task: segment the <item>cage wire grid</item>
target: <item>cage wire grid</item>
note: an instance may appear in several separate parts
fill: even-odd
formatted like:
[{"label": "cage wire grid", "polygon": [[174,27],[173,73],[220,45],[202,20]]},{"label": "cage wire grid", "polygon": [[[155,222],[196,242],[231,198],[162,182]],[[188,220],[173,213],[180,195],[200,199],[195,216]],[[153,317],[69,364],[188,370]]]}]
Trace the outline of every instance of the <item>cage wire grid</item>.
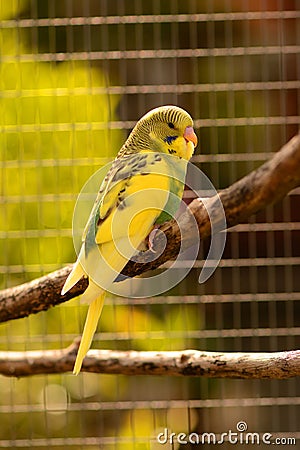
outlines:
[{"label": "cage wire grid", "polygon": [[[149,2],[122,0],[78,1],[0,0],[1,167],[0,266],[1,288],[17,285],[59,268],[75,259],[72,241],[72,213],[77,196],[88,177],[114,157],[138,118],[153,107],[165,104],[175,104],[188,110],[194,119],[200,143],[192,162],[207,174],[217,190],[228,186],[260,165],[298,132],[299,117],[300,25],[299,1],[200,1],[156,0]],[[300,388],[297,380],[246,380],[100,375],[82,373],[77,378],[70,374],[37,376],[19,380],[0,377],[0,448],[80,448],[127,449],[190,448],[177,442],[161,446],[155,437],[166,428],[175,433],[220,433],[236,429],[237,422],[244,421],[251,432],[268,432],[280,438],[300,438],[299,423]],[[295,189],[280,203],[270,207],[229,231],[223,257],[216,272],[204,285],[197,282],[205,247],[188,276],[173,289],[150,299],[108,297],[93,345],[97,348],[152,350],[180,350],[190,348],[215,351],[276,351],[299,348],[300,272],[300,189]],[[22,350],[64,348],[82,332],[86,308],[76,299],[43,313],[0,325],[0,350]],[[219,447],[232,448],[228,443]]]}]

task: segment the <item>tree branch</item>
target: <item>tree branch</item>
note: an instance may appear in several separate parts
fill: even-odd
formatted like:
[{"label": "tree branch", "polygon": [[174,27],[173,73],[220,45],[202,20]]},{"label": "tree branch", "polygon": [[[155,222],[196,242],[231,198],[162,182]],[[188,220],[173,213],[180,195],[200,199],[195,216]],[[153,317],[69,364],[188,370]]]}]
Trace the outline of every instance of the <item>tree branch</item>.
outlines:
[{"label": "tree branch", "polygon": [[[215,378],[274,379],[285,379],[300,375],[300,350],[269,353],[231,353],[205,352],[193,350],[161,352],[141,351],[90,350],[84,360],[81,372],[132,375],[196,376]],[[62,350],[53,350],[18,352],[0,352],[0,371],[1,375],[20,377],[42,374],[64,373],[72,370],[74,365],[79,343],[78,339],[69,347]]]},{"label": "tree branch", "polygon": [[[222,202],[226,218],[227,229],[244,221],[252,215],[272,204],[281,200],[294,188],[300,186],[300,133],[290,140],[287,144],[268,161],[258,168],[229,187],[221,191],[217,195],[205,200],[205,206],[200,198],[193,200],[189,206],[189,212],[185,212],[179,219],[180,226],[174,219],[159,228],[165,234],[167,241],[165,250],[160,257],[152,262],[143,264],[130,261],[122,272],[126,275],[132,276],[140,274],[148,270],[153,270],[167,261],[176,257],[182,244],[185,248],[193,244],[199,237],[195,232],[194,222],[189,218],[191,212],[197,222],[200,236],[202,240],[210,237],[211,229],[211,221],[218,224],[220,215],[219,200]],[[181,227],[183,236],[181,236],[180,227]],[[209,209],[211,220],[208,214]]]},{"label": "tree branch", "polygon": [[[211,224],[207,210],[209,210],[213,223],[218,222],[219,211],[217,199],[221,199],[225,211],[227,226],[231,227],[244,221],[252,215],[272,204],[279,201],[294,188],[300,185],[300,134],[293,138],[277,153],[263,165],[229,187],[221,191],[218,195],[207,200],[204,205],[201,199],[195,199],[189,206],[189,210],[193,215],[197,222],[201,239],[209,238],[211,230]],[[79,295],[84,291],[87,285],[87,281],[83,279],[70,291],[62,298],[60,292],[66,278],[70,272],[72,266],[69,266],[26,284],[0,292],[0,322],[27,316],[49,308]],[[148,270],[153,270],[169,260],[175,258],[180,249],[181,239],[185,247],[192,244],[199,237],[194,235],[194,231],[189,218],[189,213],[185,212],[179,219],[183,236],[181,237],[179,225],[173,220],[163,225],[161,229],[165,234],[167,241],[165,250],[160,257],[153,261],[144,264],[130,261],[122,272],[129,276],[136,276]],[[158,233],[158,246],[159,244],[160,234]]]}]

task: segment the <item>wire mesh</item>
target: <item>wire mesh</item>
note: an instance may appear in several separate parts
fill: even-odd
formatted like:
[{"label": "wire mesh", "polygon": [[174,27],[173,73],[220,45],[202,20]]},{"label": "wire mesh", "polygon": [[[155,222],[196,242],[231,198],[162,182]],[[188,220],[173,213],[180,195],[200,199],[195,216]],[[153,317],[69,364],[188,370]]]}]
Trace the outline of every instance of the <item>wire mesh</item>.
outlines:
[{"label": "wire mesh", "polygon": [[[23,0],[8,2],[0,0],[1,167],[0,282],[2,288],[13,286],[54,270],[75,259],[71,236],[72,214],[77,195],[87,178],[114,156],[138,118],[153,107],[164,104],[176,104],[188,110],[193,117],[201,145],[193,160],[210,178],[217,189],[226,187],[258,166],[298,131],[299,119],[300,23],[299,0],[234,1],[156,0],[149,2],[122,0],[72,0]],[[238,422],[245,421],[250,431],[272,433],[274,438],[300,437],[298,418],[300,401],[299,383],[294,380],[213,380],[198,378],[131,377],[82,373],[77,378],[70,375],[37,376],[18,380],[0,377],[0,448],[158,449],[163,446],[156,439],[166,428],[171,433],[220,433],[235,429]],[[108,298],[94,343],[98,348],[150,350],[179,350],[187,348],[221,351],[279,351],[299,347],[300,277],[300,190],[295,188],[279,205],[271,206],[229,232],[223,259],[214,275],[202,286],[197,283],[200,259],[185,280],[169,292],[151,299]],[[82,330],[85,308],[75,300],[35,316],[0,325],[0,345],[2,350],[22,350],[60,348],[67,346]],[[175,449],[194,447],[174,441],[163,447]],[[218,444],[228,449],[230,444]]]}]

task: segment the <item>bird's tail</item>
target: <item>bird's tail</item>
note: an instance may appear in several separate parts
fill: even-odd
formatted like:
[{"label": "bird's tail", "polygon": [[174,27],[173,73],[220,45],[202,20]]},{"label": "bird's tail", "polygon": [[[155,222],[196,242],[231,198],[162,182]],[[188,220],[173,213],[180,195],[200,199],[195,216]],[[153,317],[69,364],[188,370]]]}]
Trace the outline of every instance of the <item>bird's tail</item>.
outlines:
[{"label": "bird's tail", "polygon": [[83,301],[90,302],[85,324],[81,340],[73,370],[73,372],[76,376],[80,372],[83,360],[87,353],[90,347],[102,310],[105,298],[105,291],[101,289],[90,279],[88,287],[84,293],[81,298]]},{"label": "bird's tail", "polygon": [[87,276],[82,266],[80,261],[81,261],[84,250],[83,247],[81,250],[78,258],[74,265],[72,270],[66,280],[62,289],[61,294],[61,295],[65,295],[65,293],[69,291],[83,276]]}]

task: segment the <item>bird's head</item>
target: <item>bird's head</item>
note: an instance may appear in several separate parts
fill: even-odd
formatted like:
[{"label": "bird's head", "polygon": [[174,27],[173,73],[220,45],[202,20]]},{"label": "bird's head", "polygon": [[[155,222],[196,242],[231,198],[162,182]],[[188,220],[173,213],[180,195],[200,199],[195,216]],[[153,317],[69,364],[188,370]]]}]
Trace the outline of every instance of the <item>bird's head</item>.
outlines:
[{"label": "bird's head", "polygon": [[140,119],[133,131],[138,134],[148,149],[156,152],[160,152],[172,155],[189,160],[191,157],[197,144],[197,137],[193,128],[193,121],[190,115],[184,109],[172,105],[168,106],[164,106],[153,109]]}]

